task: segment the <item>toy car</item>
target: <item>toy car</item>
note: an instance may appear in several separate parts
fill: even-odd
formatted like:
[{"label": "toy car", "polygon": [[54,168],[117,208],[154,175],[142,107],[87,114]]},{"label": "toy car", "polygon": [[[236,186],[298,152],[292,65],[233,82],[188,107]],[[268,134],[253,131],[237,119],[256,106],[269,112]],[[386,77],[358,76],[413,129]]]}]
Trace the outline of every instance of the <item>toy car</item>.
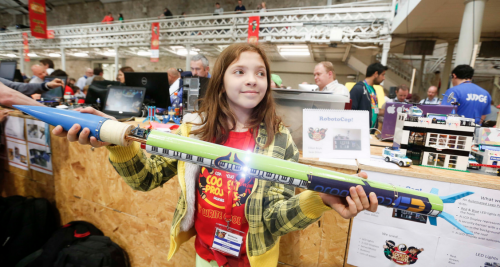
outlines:
[{"label": "toy car", "polygon": [[468,164],[467,168],[470,169],[480,170],[478,169],[481,167],[477,166],[472,166],[469,164],[478,164],[478,163],[475,158],[474,156],[470,155],[469,154]]},{"label": "toy car", "polygon": [[422,117],[423,113],[423,111],[419,108],[417,106],[413,106],[409,108],[409,116],[418,117]]},{"label": "toy car", "polygon": [[407,158],[405,154],[398,149],[397,149],[386,147],[383,151],[382,155],[384,158],[386,162],[392,162],[397,164],[401,167],[408,167],[411,165],[412,161],[408,158]]}]

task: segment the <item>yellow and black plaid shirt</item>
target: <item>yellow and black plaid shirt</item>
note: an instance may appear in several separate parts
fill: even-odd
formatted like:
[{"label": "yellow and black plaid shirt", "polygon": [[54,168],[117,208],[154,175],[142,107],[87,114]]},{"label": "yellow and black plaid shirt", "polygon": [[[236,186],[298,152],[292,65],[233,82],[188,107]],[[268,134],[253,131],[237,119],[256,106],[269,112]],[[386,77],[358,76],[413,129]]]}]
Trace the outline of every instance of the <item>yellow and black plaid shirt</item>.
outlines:
[{"label": "yellow and black plaid shirt", "polygon": [[[258,256],[273,248],[279,241],[279,237],[293,231],[304,229],[309,225],[319,219],[322,213],[331,209],[324,205],[318,193],[311,191],[307,191],[295,196],[295,187],[263,180],[256,180],[252,192],[246,202],[245,211],[246,218],[249,224],[249,231],[247,237],[247,256]],[[127,184],[136,190],[148,191],[164,184],[177,174],[178,160],[153,155],[148,158],[136,145],[136,149],[130,150],[125,153],[116,151],[116,149],[125,149],[110,147],[110,162]],[[270,146],[263,148],[268,138],[264,125],[261,124],[256,141],[254,153],[262,154],[289,161],[298,162],[299,152],[289,132],[285,127],[281,127],[280,133],[276,134]],[[173,218],[171,233],[173,235],[179,234],[179,230],[174,229],[179,223],[186,212],[187,206],[184,194],[181,194]],[[113,153],[128,154],[132,159],[122,162],[113,161]],[[190,126],[183,124],[176,134],[185,136],[189,136]]]}]

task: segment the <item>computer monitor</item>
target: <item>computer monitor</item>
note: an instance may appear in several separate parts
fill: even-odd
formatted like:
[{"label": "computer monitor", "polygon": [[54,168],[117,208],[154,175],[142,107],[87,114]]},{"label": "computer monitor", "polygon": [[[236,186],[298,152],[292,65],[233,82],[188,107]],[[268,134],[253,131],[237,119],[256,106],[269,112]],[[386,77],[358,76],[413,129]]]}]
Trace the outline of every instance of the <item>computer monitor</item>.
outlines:
[{"label": "computer monitor", "polygon": [[15,76],[16,66],[17,68],[17,62],[15,61],[1,61],[0,64],[0,77],[8,80],[13,81]]},{"label": "computer monitor", "polygon": [[109,115],[117,117],[128,117],[141,116],[142,112],[141,111],[142,106],[146,92],[146,88],[142,87],[116,86],[111,86],[108,91],[107,98],[106,102],[104,103],[103,112]]},{"label": "computer monitor", "polygon": [[24,82],[24,78],[23,78],[22,74],[19,69],[16,69],[15,71],[14,80],[15,82],[19,82],[23,83]]},{"label": "computer monitor", "polygon": [[63,97],[64,93],[64,88],[67,83],[67,76],[47,76],[44,78],[44,82],[49,82],[57,78],[61,79],[63,81],[64,85],[50,90],[41,94],[41,98],[45,101],[50,101],[59,100]]},{"label": "computer monitor", "polygon": [[99,99],[101,104],[105,103],[106,101],[108,91],[111,86],[119,86],[120,84],[119,82],[109,81],[93,81],[91,85],[89,86],[85,100],[85,104],[91,104],[89,105],[97,104],[97,99]]},{"label": "computer monitor", "polygon": [[125,82],[126,86],[141,87],[145,87],[146,89],[145,99],[144,102],[148,105],[155,106],[159,108],[167,108],[171,105],[170,100],[168,76],[167,72],[125,72]]}]

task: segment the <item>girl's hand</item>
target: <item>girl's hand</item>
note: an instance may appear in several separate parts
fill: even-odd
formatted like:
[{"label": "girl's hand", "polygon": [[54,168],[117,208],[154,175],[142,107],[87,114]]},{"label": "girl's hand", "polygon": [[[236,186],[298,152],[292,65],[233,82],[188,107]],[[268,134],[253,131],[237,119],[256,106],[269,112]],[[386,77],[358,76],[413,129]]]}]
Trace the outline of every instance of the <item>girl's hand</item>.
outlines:
[{"label": "girl's hand", "polygon": [[[52,133],[59,137],[67,137],[68,141],[73,142],[77,141],[83,145],[90,145],[95,148],[110,145],[110,143],[97,140],[97,138],[93,136],[89,138],[90,131],[88,128],[84,128],[78,136],[78,133],[82,127],[78,124],[74,124],[71,129],[67,132],[63,130],[62,126],[59,125],[53,129]],[[95,115],[114,120],[116,120],[115,118],[105,114],[90,107],[85,108],[78,108],[74,110],[82,113],[86,113]]]},{"label": "girl's hand", "polygon": [[[325,205],[329,206],[341,215],[343,218],[348,219],[355,217],[358,213],[364,210],[367,210],[372,212],[376,212],[378,205],[378,201],[375,193],[370,193],[369,198],[366,194],[363,188],[359,184],[358,186],[349,188],[350,195],[345,198],[340,197],[331,195],[324,193],[320,193],[320,197],[321,197]],[[357,176],[362,178],[367,179],[367,174],[364,172],[360,172]]]}]

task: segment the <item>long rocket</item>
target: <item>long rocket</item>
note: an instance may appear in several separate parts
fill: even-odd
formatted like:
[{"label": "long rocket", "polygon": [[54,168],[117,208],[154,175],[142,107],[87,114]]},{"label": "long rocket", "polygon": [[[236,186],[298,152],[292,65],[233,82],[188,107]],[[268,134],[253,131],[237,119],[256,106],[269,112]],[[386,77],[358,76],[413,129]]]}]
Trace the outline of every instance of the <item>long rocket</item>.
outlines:
[{"label": "long rocket", "polygon": [[135,128],[131,125],[119,122],[94,115],[82,113],[76,111],[62,110],[47,107],[31,106],[13,106],[16,108],[42,121],[54,126],[61,125],[66,132],[75,124],[79,124],[82,128],[89,128],[92,136],[95,136],[98,140],[124,146],[130,145],[134,140],[142,143],[141,147],[149,153],[196,164],[206,167],[229,171],[237,174],[289,185],[332,195],[343,197],[349,196],[349,188],[360,184],[368,195],[373,191],[377,197],[379,205],[387,207],[416,213],[428,216],[431,225],[437,225],[437,217],[442,218],[463,232],[470,235],[474,234],[457,221],[454,216],[443,211],[444,203],[453,203],[457,200],[474,193],[467,191],[447,196],[437,196],[438,190],[434,188],[428,193],[400,187],[371,180],[367,180],[337,172],[289,161],[278,159],[251,151],[245,151],[160,131],[151,130],[148,135],[144,134],[145,129]]}]

